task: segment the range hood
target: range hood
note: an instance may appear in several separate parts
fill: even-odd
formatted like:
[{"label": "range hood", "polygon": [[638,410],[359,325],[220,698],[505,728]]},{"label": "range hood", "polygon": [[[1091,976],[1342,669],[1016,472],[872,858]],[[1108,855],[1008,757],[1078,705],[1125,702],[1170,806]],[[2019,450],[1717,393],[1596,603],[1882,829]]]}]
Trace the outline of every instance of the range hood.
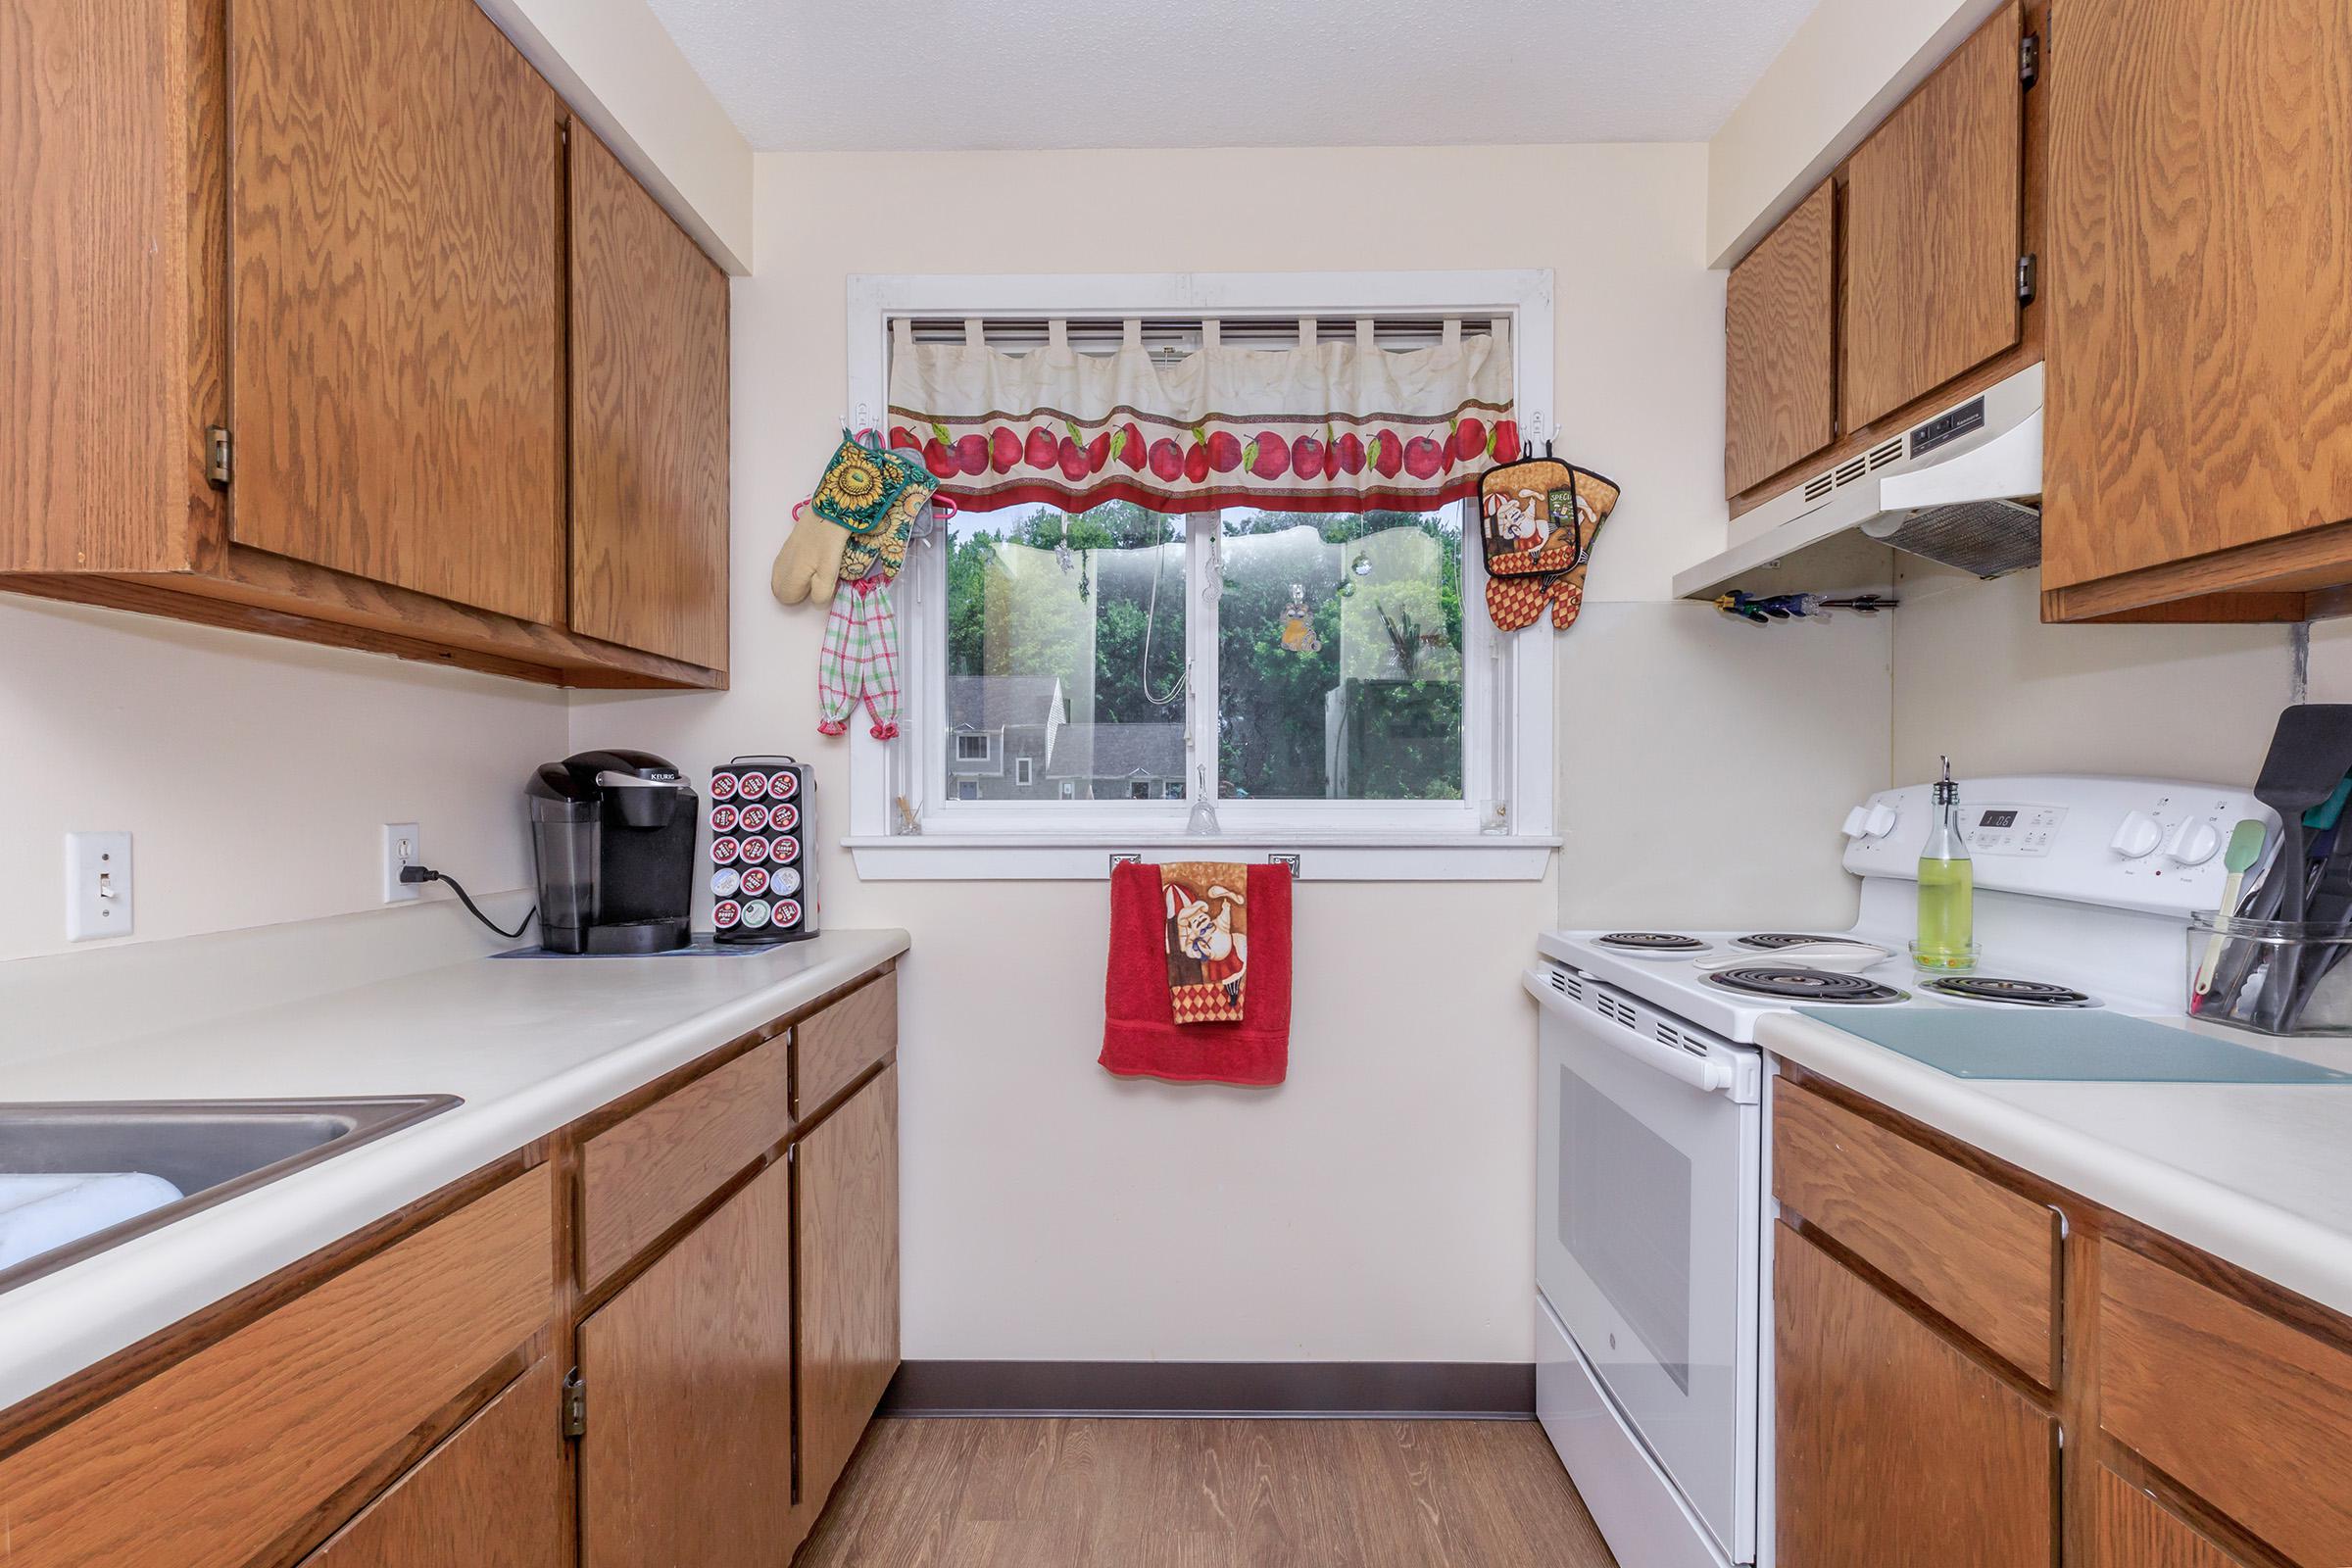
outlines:
[{"label": "range hood", "polygon": [[2036,363],[1892,438],[1802,480],[1771,501],[1732,520],[1730,549],[1675,575],[1677,597],[1710,599],[1735,587],[1764,592],[1891,587],[1891,548],[1991,578],[2039,564],[2044,369]]}]

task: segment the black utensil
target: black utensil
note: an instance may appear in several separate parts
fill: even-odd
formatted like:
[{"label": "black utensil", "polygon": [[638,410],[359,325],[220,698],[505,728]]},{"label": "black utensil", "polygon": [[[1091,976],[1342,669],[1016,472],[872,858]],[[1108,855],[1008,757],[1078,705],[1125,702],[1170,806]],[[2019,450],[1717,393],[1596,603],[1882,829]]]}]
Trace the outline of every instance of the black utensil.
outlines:
[{"label": "black utensil", "polygon": [[[2279,813],[2285,837],[2272,875],[2282,879],[2279,918],[2299,923],[2306,918],[2308,866],[2303,813],[2328,799],[2352,765],[2352,705],[2299,704],[2282,710],[2253,794]],[[2300,962],[2291,946],[2281,946],[2256,1012],[2265,1027],[2278,1028],[2295,995]]]}]

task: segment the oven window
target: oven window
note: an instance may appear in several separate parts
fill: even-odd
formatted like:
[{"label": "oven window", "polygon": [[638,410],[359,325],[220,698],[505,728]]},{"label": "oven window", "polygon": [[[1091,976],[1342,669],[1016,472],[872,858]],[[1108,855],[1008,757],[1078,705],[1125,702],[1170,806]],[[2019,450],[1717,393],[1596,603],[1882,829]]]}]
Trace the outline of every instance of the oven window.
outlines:
[{"label": "oven window", "polygon": [[1629,1112],[1570,1071],[1560,1079],[1559,1241],[1636,1333],[1678,1389],[1690,1393],[1691,1194],[1691,1163],[1686,1155]]}]

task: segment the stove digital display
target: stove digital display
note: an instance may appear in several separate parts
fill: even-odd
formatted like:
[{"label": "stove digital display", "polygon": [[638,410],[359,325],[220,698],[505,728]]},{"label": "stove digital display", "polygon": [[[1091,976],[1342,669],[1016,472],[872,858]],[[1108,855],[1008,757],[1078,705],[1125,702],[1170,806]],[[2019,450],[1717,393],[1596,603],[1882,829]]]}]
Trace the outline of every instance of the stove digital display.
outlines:
[{"label": "stove digital display", "polygon": [[1979,825],[1984,828],[2006,828],[2015,825],[2018,817],[2018,810],[2012,809],[1989,809],[1983,812]]}]

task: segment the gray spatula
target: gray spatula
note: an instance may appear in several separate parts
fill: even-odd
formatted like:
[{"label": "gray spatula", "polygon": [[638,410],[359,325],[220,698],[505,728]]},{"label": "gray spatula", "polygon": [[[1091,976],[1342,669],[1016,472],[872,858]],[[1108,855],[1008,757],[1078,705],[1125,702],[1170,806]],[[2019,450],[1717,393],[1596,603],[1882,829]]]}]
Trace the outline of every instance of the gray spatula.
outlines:
[{"label": "gray spatula", "polygon": [[[2352,705],[2300,704],[2282,710],[2253,794],[2281,814],[2283,842],[2270,874],[2279,882],[2278,918],[2299,922],[2306,918],[2307,875],[2304,812],[2327,799],[2352,765]],[[2292,946],[2283,947],[2265,987],[2257,1014],[2267,1026],[2277,1028],[2294,992],[2298,965]]]}]

